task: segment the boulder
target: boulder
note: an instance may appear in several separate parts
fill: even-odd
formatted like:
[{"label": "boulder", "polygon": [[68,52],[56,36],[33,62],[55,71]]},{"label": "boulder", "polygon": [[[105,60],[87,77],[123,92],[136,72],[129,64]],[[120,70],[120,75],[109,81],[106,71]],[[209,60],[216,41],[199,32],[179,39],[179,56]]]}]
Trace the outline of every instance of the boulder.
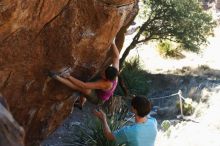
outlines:
[{"label": "boulder", "polygon": [[8,111],[6,103],[4,99],[0,93],[0,146],[24,146],[24,131],[22,127],[16,122],[10,112]]},{"label": "boulder", "polygon": [[69,115],[73,104],[72,90],[47,76],[47,71],[52,70],[57,71],[68,66],[74,68],[72,75],[84,81],[88,81],[108,66],[111,62],[111,53],[110,44],[116,36],[116,43],[119,49],[123,46],[124,34],[127,28],[132,22],[137,13],[138,9],[137,0],[46,0],[0,0],[0,91],[6,99],[11,112],[20,125],[24,127],[26,134],[25,143],[30,146],[39,145],[40,141],[46,137],[57,128],[62,121]]}]

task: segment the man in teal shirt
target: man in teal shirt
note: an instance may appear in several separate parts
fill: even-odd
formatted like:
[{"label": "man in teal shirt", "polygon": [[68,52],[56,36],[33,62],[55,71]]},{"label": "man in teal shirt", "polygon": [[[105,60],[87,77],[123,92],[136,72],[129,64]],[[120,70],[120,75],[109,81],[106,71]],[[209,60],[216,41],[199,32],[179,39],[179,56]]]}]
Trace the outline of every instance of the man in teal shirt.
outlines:
[{"label": "man in teal shirt", "polygon": [[107,122],[105,113],[101,110],[99,111],[95,111],[95,115],[100,119],[103,125],[103,129],[105,136],[108,140],[115,140],[117,144],[126,144],[126,146],[154,146],[155,141],[157,133],[157,123],[156,119],[147,116],[151,110],[151,104],[147,99],[146,97],[142,96],[137,96],[133,98],[131,103],[132,107],[132,111],[135,115],[135,124],[130,126],[126,126],[120,129],[113,132],[112,133]]}]

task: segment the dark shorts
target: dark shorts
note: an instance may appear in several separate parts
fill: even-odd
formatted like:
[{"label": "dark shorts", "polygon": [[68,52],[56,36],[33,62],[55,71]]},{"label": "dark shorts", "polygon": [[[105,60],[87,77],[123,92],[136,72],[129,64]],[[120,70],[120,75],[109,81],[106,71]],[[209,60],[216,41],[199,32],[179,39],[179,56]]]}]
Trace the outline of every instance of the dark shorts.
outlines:
[{"label": "dark shorts", "polygon": [[92,92],[88,95],[86,95],[87,100],[92,103],[96,105],[102,105],[105,101],[101,99],[97,96],[96,90],[92,90]]}]

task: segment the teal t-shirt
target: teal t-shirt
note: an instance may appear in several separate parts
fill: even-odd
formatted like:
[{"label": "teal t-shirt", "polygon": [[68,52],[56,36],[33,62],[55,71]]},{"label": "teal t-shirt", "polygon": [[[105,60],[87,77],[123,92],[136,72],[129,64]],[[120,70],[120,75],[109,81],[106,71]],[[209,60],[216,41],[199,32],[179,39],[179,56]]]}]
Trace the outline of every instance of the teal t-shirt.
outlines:
[{"label": "teal t-shirt", "polygon": [[135,124],[130,126],[126,126],[120,129],[113,132],[113,134],[116,140],[116,143],[120,145],[122,144],[126,144],[126,146],[154,146],[155,141],[157,133],[157,122],[155,118],[149,117],[148,116],[148,120],[144,123],[135,123]]}]

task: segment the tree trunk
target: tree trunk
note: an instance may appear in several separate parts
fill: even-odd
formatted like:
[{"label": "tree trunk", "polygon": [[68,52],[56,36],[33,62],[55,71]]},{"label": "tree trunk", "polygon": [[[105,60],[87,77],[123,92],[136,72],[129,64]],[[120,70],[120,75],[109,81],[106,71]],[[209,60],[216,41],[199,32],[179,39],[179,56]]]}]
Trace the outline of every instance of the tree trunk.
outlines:
[{"label": "tree trunk", "polygon": [[131,44],[128,46],[120,59],[120,70],[121,70],[124,62],[126,58],[129,54],[131,50],[135,48],[136,44],[134,40],[133,40]]}]

